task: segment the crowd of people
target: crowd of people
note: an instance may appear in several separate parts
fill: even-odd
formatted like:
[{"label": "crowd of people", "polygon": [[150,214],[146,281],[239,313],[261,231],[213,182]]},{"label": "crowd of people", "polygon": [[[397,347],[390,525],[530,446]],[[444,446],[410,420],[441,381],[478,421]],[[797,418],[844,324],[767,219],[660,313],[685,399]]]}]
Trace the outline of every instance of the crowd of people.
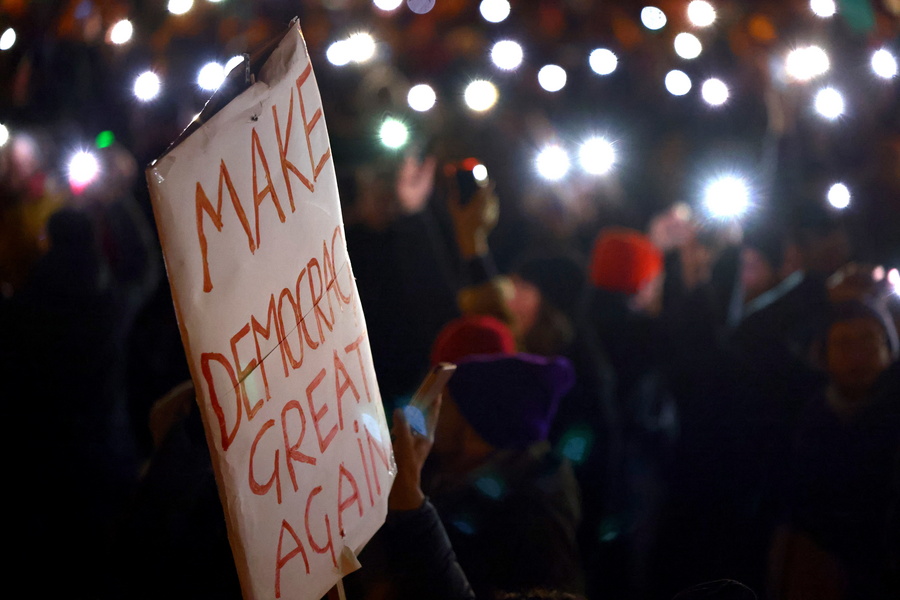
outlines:
[{"label": "crowd of people", "polygon": [[[353,597],[513,597],[666,598],[677,597],[894,598],[898,590],[898,461],[900,457],[900,379],[896,296],[883,267],[851,262],[851,241],[837,216],[814,204],[797,206],[786,222],[744,232],[736,223],[700,222],[681,204],[655,215],[644,231],[613,225],[601,228],[586,251],[576,243],[532,245],[501,274],[489,244],[500,217],[496,188],[490,182],[466,199],[434,159],[408,156],[393,177],[347,190],[347,243],[366,317],[381,394],[388,413],[404,406],[429,366],[448,361],[459,365],[432,414],[434,438],[411,433],[401,411],[393,415],[398,472],[387,523],[360,557],[363,568],[346,580]],[[5,215],[20,226],[18,240],[4,240],[20,259],[4,272],[3,328],[11,380],[23,385],[10,422],[24,424],[15,476],[24,555],[65,557],[60,580],[41,583],[47,589],[61,586],[85,597],[158,596],[228,597],[240,594],[205,439],[190,383],[169,387],[188,378],[151,228],[127,190],[137,171],[127,152],[115,146],[101,154],[113,178],[73,196],[29,196],[41,173],[7,152],[8,191],[18,194]],[[50,215],[34,237],[27,228],[41,210]]]},{"label": "crowd of people", "polygon": [[[761,58],[777,38],[756,39],[751,12],[719,42],[739,53],[745,98],[721,117],[662,103],[652,35],[627,26],[623,6],[604,17],[605,3],[572,2],[574,18],[561,3],[520,3],[541,46],[591,40],[608,24],[621,48],[633,48],[634,70],[621,69],[609,87],[584,79],[559,103],[521,80],[497,116],[473,119],[449,110],[421,129],[412,151],[385,155],[367,132],[371,113],[390,112],[407,87],[400,68],[440,75],[447,86],[467,76],[489,39],[462,17],[468,3],[439,3],[434,15],[378,21],[397,48],[396,63],[352,76],[319,68],[333,33],[351,21],[335,2],[305,8],[271,1],[226,18],[211,4],[189,19],[165,22],[132,54],[116,54],[79,23],[98,19],[99,3],[72,3],[10,3],[39,41],[0,58],[11,95],[0,106],[12,136],[0,148],[0,359],[9,391],[13,560],[10,569],[33,595],[87,598],[239,598],[240,586],[140,167],[159,155],[198,109],[198,93],[186,84],[153,106],[133,106],[120,80],[156,46],[173,81],[191,81],[192,60],[217,39],[230,39],[229,52],[243,52],[277,34],[298,10],[315,65],[338,176],[348,250],[365,315],[382,402],[391,421],[397,468],[386,523],[358,558],[363,567],[343,582],[351,598],[504,598],[874,600],[900,598],[900,298],[887,273],[900,259],[900,227],[896,87],[869,88],[856,68],[848,75],[869,104],[848,127],[819,132],[807,119],[795,89],[780,89]],[[526,150],[598,114],[631,134],[629,165],[603,179],[574,178],[552,187],[525,177]],[[743,220],[711,220],[697,210],[688,160],[708,155],[750,156],[760,169],[756,211]],[[103,177],[88,186],[70,187],[58,167],[72,142],[107,127],[122,138],[96,151]],[[428,416],[430,436],[411,431],[402,411],[429,368],[445,361],[458,367]],[[821,184],[844,170],[858,179],[854,209],[841,214],[823,204]],[[465,198],[445,168],[473,154],[488,167],[491,182]],[[788,6],[773,2],[778,30],[789,31],[796,19]],[[855,66],[866,41],[853,38],[842,61]],[[59,12],[52,32],[41,15]],[[138,2],[152,17],[163,8]]]}]

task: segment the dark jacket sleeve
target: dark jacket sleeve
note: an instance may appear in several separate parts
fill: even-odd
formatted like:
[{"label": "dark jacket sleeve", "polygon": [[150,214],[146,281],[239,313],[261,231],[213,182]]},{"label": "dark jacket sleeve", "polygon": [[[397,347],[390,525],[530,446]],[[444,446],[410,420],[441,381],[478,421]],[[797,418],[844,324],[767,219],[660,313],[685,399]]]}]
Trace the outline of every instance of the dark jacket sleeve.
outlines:
[{"label": "dark jacket sleeve", "polygon": [[475,595],[464,573],[458,563],[455,554],[435,508],[427,499],[420,508],[415,510],[389,512],[384,528],[392,572],[398,576],[396,582],[402,592],[401,597],[442,600],[474,600]]}]

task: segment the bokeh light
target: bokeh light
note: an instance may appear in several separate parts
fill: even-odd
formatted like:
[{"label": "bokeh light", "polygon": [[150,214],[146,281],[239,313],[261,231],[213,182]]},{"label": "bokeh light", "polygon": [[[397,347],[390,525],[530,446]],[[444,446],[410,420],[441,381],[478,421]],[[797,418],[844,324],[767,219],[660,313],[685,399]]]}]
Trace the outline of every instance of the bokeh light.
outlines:
[{"label": "bokeh light", "polygon": [[352,58],[350,48],[347,40],[339,40],[332,43],[328,48],[326,52],[326,58],[333,66],[343,66],[349,64]]},{"label": "bokeh light", "polygon": [[407,126],[401,121],[392,117],[388,117],[382,123],[379,130],[379,138],[384,146],[391,149],[397,149],[403,147],[409,139],[409,132]]},{"label": "bokeh light", "polygon": [[538,73],[538,82],[543,89],[549,92],[556,92],[564,88],[567,80],[566,70],[557,65],[551,64],[543,66]]},{"label": "bokeh light", "polygon": [[111,27],[109,34],[110,40],[113,44],[119,45],[124,44],[131,40],[133,35],[133,25],[129,20],[124,19],[119,21]]},{"label": "bokeh light", "polygon": [[68,164],[68,177],[70,185],[76,189],[82,189],[97,179],[100,173],[100,164],[97,158],[93,153],[83,150],[76,153],[70,160]]},{"label": "bokeh light", "polygon": [[674,47],[675,51],[681,58],[688,59],[693,59],[699,56],[702,51],[702,45],[699,39],[694,35],[690,33],[679,33],[674,40]]},{"label": "bokeh light", "polygon": [[0,123],[0,147],[5,146],[9,139],[10,135],[8,128],[4,124]]},{"label": "bokeh light", "polygon": [[511,10],[510,3],[506,0],[483,0],[479,7],[480,13],[484,19],[492,23],[499,23],[505,20],[509,15]]},{"label": "bokeh light", "polygon": [[95,145],[98,149],[102,149],[107,148],[111,146],[115,143],[115,136],[113,132],[109,130],[104,130],[97,135],[95,139]]},{"label": "bokeh light", "polygon": [[837,12],[837,8],[834,0],[810,0],[810,8],[813,13],[818,16],[824,18],[832,17]]},{"label": "bokeh light", "polygon": [[896,58],[886,49],[882,48],[874,52],[871,59],[871,66],[876,75],[885,79],[890,79],[898,75],[898,63]]},{"label": "bokeh light", "polygon": [[706,27],[715,22],[716,16],[715,8],[708,2],[703,0],[695,0],[689,3],[687,10],[688,18],[692,24],[698,27]]},{"label": "bokeh light", "polygon": [[479,163],[475,165],[472,169],[472,174],[474,179],[479,182],[483,182],[487,181],[488,177],[488,173],[487,169],[484,165]]},{"label": "bokeh light", "polygon": [[226,73],[224,68],[221,64],[214,62],[210,62],[203,66],[198,73],[197,79],[197,83],[200,88],[207,91],[213,91],[219,88],[224,81]]},{"label": "bokeh light", "polygon": [[792,78],[799,81],[808,81],[827,72],[830,68],[830,61],[826,52],[821,48],[816,45],[792,50],[787,56],[785,66],[787,74]]},{"label": "bokeh light", "polygon": [[0,51],[9,50],[15,44],[16,40],[16,33],[14,29],[10,27],[6,29],[0,37]]},{"label": "bokeh light", "polygon": [[169,0],[167,6],[167,10],[171,13],[175,15],[181,15],[186,13],[192,9],[193,5],[193,0]]},{"label": "bokeh light", "polygon": [[570,160],[565,150],[560,146],[555,144],[546,147],[538,153],[535,163],[536,170],[541,177],[549,181],[557,181],[561,179],[568,173],[570,166]]},{"label": "bokeh light", "polygon": [[513,70],[521,65],[523,58],[523,50],[520,44],[511,40],[502,40],[495,43],[491,50],[491,61],[499,68],[505,70]]},{"label": "bokeh light", "polygon": [[836,119],[844,113],[845,106],[843,96],[835,89],[831,87],[827,87],[820,90],[815,97],[814,104],[816,112],[827,119],[832,120]]},{"label": "bokeh light", "polygon": [[888,271],[887,276],[888,281],[892,287],[895,294],[900,295],[900,272],[897,268],[893,268]]},{"label": "bokeh light", "polygon": [[827,193],[827,200],[831,206],[837,209],[846,209],[850,204],[851,194],[847,186],[842,183],[834,183],[829,189]]},{"label": "bokeh light", "polygon": [[407,0],[407,6],[413,13],[420,14],[426,14],[434,8],[436,0]]},{"label": "bokeh light", "polygon": [[611,50],[604,48],[597,48],[590,53],[589,58],[589,64],[592,70],[599,75],[607,75],[613,73],[617,67],[618,61],[617,56]]},{"label": "bokeh light", "polygon": [[682,96],[688,93],[692,86],[691,80],[687,74],[679,70],[670,70],[665,77],[665,88],[673,95],[678,96]]},{"label": "bokeh light", "polygon": [[664,27],[667,22],[667,18],[664,12],[659,8],[651,6],[648,6],[643,8],[640,15],[643,25],[650,30],[658,30]]},{"label": "bokeh light", "polygon": [[409,90],[407,98],[408,103],[411,108],[419,112],[424,112],[429,110],[436,104],[436,94],[433,88],[426,84],[419,84],[414,86]]},{"label": "bokeh light", "polygon": [[159,94],[161,87],[160,77],[151,71],[146,71],[136,78],[133,88],[133,92],[136,98],[145,102],[152,100]]},{"label": "bokeh light", "polygon": [[464,99],[467,106],[472,110],[478,112],[483,112],[488,110],[494,106],[498,98],[498,91],[494,84],[485,80],[475,80],[466,87],[464,94]]},{"label": "bokeh light", "polygon": [[375,7],[381,10],[386,12],[395,10],[401,5],[403,0],[374,0],[373,3]]},{"label": "bokeh light", "polygon": [[579,163],[582,169],[586,172],[593,175],[602,175],[608,173],[611,169],[615,161],[615,151],[612,143],[606,139],[601,137],[594,137],[583,142],[579,149]]},{"label": "bokeh light", "polygon": [[358,32],[349,36],[347,40],[347,48],[350,55],[350,60],[357,63],[362,63],[366,62],[374,57],[376,52],[376,44],[374,39],[369,33],[363,32]]},{"label": "bokeh light", "polygon": [[733,176],[725,176],[713,181],[707,186],[705,194],[705,206],[710,216],[721,219],[725,219],[738,217],[745,213],[749,207],[749,191],[747,183],[739,177]]},{"label": "bokeh light", "polygon": [[723,104],[728,100],[729,92],[727,85],[719,79],[712,78],[705,81],[701,88],[701,94],[704,100],[711,106],[719,106]]}]

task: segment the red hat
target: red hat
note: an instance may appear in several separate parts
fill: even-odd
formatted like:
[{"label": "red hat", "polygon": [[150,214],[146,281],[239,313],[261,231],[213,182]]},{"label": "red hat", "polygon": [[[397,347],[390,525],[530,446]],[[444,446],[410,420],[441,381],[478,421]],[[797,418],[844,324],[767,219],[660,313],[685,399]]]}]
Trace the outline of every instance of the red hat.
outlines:
[{"label": "red hat", "polygon": [[509,327],[497,318],[481,315],[472,315],[456,319],[447,324],[439,333],[433,345],[431,355],[431,364],[435,365],[441,362],[448,362],[455,363],[464,357],[476,354],[510,354],[516,352],[516,344],[514,336]]},{"label": "red hat", "polygon": [[594,244],[590,269],[590,277],[593,284],[597,287],[612,291],[622,292],[631,295],[636,294],[645,284],[653,279],[663,270],[663,255],[649,238],[636,230],[619,227],[610,227],[601,231]]}]

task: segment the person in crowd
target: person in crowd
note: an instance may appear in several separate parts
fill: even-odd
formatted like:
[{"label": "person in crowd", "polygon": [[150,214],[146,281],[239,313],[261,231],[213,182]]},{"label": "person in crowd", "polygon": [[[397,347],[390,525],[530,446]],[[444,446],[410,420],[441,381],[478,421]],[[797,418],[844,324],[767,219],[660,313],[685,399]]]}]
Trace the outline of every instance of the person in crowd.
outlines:
[{"label": "person in crowd", "polygon": [[432,366],[443,362],[454,363],[471,355],[480,354],[514,354],[517,350],[517,344],[513,333],[505,323],[494,317],[486,315],[466,315],[451,321],[440,331],[433,344],[430,359]]},{"label": "person in crowd", "polygon": [[833,305],[823,351],[829,383],[815,394],[800,418],[791,461],[791,475],[785,497],[786,520],[772,547],[773,589],[776,598],[888,599],[900,594],[897,566],[896,510],[900,507],[900,491],[896,477],[900,450],[900,370],[897,363],[898,347],[896,326],[877,302],[855,299]]},{"label": "person in crowd", "polygon": [[497,590],[518,591],[539,587],[578,592],[583,588],[583,577],[576,540],[580,511],[579,489],[569,464],[554,457],[547,442],[551,423],[560,400],[575,382],[572,365],[563,358],[547,358],[525,354],[472,356],[461,361],[447,386],[432,456],[423,476],[423,487],[441,516],[461,564],[478,596],[488,598]]}]

